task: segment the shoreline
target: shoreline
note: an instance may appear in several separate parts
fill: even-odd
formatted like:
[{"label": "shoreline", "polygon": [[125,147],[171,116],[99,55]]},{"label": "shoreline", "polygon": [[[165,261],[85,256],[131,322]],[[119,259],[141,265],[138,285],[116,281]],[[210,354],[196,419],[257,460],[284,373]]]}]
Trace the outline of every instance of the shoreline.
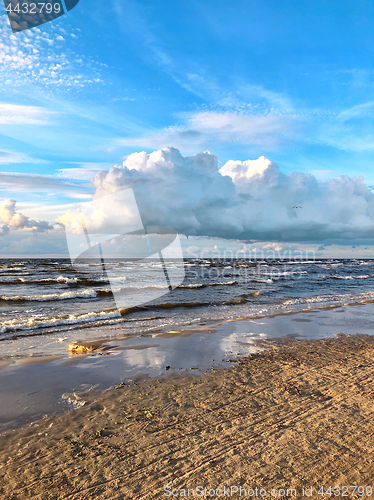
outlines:
[{"label": "shoreline", "polygon": [[[71,338],[64,348],[52,353],[42,352],[36,354],[32,352],[28,355],[12,355],[0,356],[0,372],[2,367],[10,363],[28,359],[32,362],[32,358],[43,360],[47,358],[54,358],[63,357],[68,353],[70,345],[74,343],[80,343],[83,345],[89,345],[102,344],[103,346],[107,343],[141,337],[155,338],[180,335],[179,336],[202,332],[206,330],[213,330],[229,323],[241,322],[275,318],[285,316],[290,316],[307,313],[314,313],[320,311],[329,311],[346,306],[353,307],[374,304],[374,299],[367,299],[358,301],[327,305],[313,306],[309,308],[295,309],[264,314],[258,314],[234,318],[234,319],[207,320],[193,325],[183,325],[177,330],[163,331],[161,328],[151,333],[143,333],[139,335],[135,333],[127,334],[123,336],[99,336],[79,339],[79,334]],[[35,336],[29,336],[25,335],[17,338],[23,338],[28,340],[32,340],[36,337],[50,337],[57,336],[57,333],[64,334],[72,330],[60,331],[62,332],[42,334]],[[108,325],[113,331],[120,330],[120,325]],[[78,327],[73,331],[77,334],[82,332],[82,328]],[[8,342],[8,339],[1,342]]]},{"label": "shoreline", "polygon": [[[373,291],[360,291],[354,298],[348,294],[343,297],[330,297],[326,300],[316,297],[297,303],[294,298],[291,299],[292,305],[287,300],[280,302],[258,303],[259,310],[255,311],[242,310],[240,305],[236,304],[233,309],[223,304],[217,308],[228,307],[220,317],[213,318],[202,315],[199,306],[195,312],[197,316],[186,323],[168,324],[162,315],[126,319],[126,314],[115,320],[103,320],[103,324],[98,325],[84,322],[51,331],[36,328],[35,332],[31,329],[16,331],[11,336],[7,335],[0,342],[2,350],[0,361],[4,359],[16,359],[20,357],[39,356],[52,356],[65,355],[70,344],[76,341],[93,341],[98,340],[109,341],[134,337],[161,335],[166,333],[170,330],[178,333],[191,330],[200,331],[206,326],[212,328],[231,322],[271,318],[308,312],[334,309],[346,306],[357,306],[363,304],[374,304]],[[154,320],[162,322],[151,326],[148,322]],[[142,324],[129,329],[134,321]]]},{"label": "shoreline", "polygon": [[6,433],[11,429],[18,428],[51,414],[64,412],[80,406],[84,400],[83,394],[91,390],[98,391],[107,389],[123,381],[131,380],[135,377],[146,376],[152,378],[191,373],[198,375],[226,367],[228,361],[236,362],[246,355],[260,351],[269,339],[299,339],[335,337],[339,333],[373,334],[374,303],[354,303],[356,307],[344,306],[325,307],[321,309],[284,313],[270,317],[230,320],[220,324],[206,325],[178,331],[162,332],[148,336],[93,340],[82,343],[102,348],[80,354],[66,352],[56,356],[33,356],[0,361],[0,396],[2,403],[0,410],[0,434]]},{"label": "shoreline", "polygon": [[142,377],[130,385],[120,384],[115,388],[87,396],[87,404],[76,410],[48,418],[0,437],[2,444],[0,478],[0,493],[9,498],[122,498],[161,498],[166,485],[178,489],[201,485],[212,488],[234,485],[263,488],[294,488],[343,485],[371,485],[373,479],[372,464],[374,445],[372,422],[374,414],[374,337],[362,335],[342,335],[332,339],[305,340],[285,339],[265,339],[260,342],[265,351],[240,360],[236,365],[199,376],[169,374],[159,380]]}]

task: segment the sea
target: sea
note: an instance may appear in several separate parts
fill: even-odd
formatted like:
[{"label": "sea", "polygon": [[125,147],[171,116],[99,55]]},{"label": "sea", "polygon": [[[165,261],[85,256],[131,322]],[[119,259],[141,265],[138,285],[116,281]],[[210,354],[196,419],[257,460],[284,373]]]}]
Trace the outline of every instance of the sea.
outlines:
[{"label": "sea", "polygon": [[[99,263],[88,260],[77,269],[69,259],[2,259],[0,265],[0,357],[17,357],[31,354],[55,354],[66,348],[71,340],[140,336],[150,336],[162,332],[173,332],[241,318],[256,318],[284,313],[374,300],[374,259],[268,260],[226,259],[185,259],[183,263],[185,278],[177,288],[171,290],[168,285],[152,300],[145,299],[133,307],[124,308],[117,305],[113,288],[113,276],[119,280],[122,291],[130,297],[142,290],[147,291],[164,285],[155,285],[152,276],[160,270],[160,261],[138,261],[114,259],[106,262],[104,272]],[[108,273],[112,278],[109,282]]]}]

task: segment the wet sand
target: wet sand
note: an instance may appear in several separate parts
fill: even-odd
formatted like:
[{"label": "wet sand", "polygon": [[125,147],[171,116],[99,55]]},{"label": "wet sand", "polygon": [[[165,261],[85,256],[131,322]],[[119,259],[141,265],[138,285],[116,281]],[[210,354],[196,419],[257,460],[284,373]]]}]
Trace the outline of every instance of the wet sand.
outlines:
[{"label": "wet sand", "polygon": [[312,498],[327,498],[317,494],[317,489],[323,486],[373,486],[374,474],[374,337],[362,335],[341,335],[336,338],[311,340],[273,339],[258,340],[265,352],[251,355],[227,369],[215,370],[200,377],[172,373],[160,379],[144,378],[103,392],[87,394],[85,405],[74,411],[51,417],[1,437],[0,467],[0,498],[13,499],[37,498],[42,499],[116,499],[165,498],[164,490],[202,487],[213,488],[237,486],[270,490],[274,488],[297,488],[297,497],[302,497],[302,487],[312,488]]},{"label": "wet sand", "polygon": [[58,350],[47,351],[43,357],[33,349],[29,350],[30,355],[14,358],[0,359],[0,433],[29,423],[41,418],[46,414],[61,413],[82,404],[81,393],[90,390],[104,390],[123,381],[127,382],[140,375],[161,378],[171,373],[176,375],[181,373],[200,375],[208,371],[226,366],[228,360],[235,360],[264,348],[258,342],[271,338],[293,338],[300,339],[332,337],[340,333],[374,334],[374,303],[361,303],[355,306],[344,306],[265,317],[226,322],[220,325],[215,324],[194,326],[181,331],[160,332],[151,336],[124,336],[120,328],[109,330],[114,335],[111,340],[106,330],[102,332],[103,338],[97,341],[87,340],[87,336],[82,338],[82,331],[77,330],[71,337],[89,349],[87,353],[75,354],[58,341]]}]

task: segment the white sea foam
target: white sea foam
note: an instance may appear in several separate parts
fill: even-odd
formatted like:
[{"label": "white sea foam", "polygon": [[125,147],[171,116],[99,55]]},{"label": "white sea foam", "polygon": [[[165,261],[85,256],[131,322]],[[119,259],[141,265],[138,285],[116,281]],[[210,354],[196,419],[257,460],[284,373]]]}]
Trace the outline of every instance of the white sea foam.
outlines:
[{"label": "white sea foam", "polygon": [[0,333],[12,332],[22,330],[31,330],[50,327],[54,327],[68,325],[76,325],[84,323],[89,323],[116,318],[121,318],[121,313],[117,310],[107,311],[91,312],[83,314],[71,314],[67,316],[47,317],[33,316],[26,318],[19,318],[12,320],[0,321]]},{"label": "white sea foam", "polygon": [[211,286],[217,286],[234,285],[237,283],[234,279],[233,281],[226,282],[208,283],[184,284],[178,286],[178,288],[201,288]]},{"label": "white sea foam", "polygon": [[38,281],[43,282],[48,282],[67,283],[76,283],[78,280],[78,278],[70,278],[60,275],[59,277],[55,278],[45,278]]},{"label": "white sea foam", "polygon": [[356,275],[358,276],[352,275],[322,275],[318,276],[318,279],[331,279],[344,280],[363,279],[367,279],[371,277],[374,277],[374,274],[368,274],[364,275]]},{"label": "white sea foam", "polygon": [[294,298],[286,300],[281,303],[282,306],[291,306],[299,304],[320,303],[322,307],[324,303],[332,303],[336,304],[343,303],[354,303],[363,300],[374,300],[374,291],[372,292],[366,292],[349,294],[333,295],[328,294],[324,295],[319,295],[311,297],[306,297]]},{"label": "white sea foam", "polygon": [[17,296],[19,295],[11,296],[0,296],[0,300],[9,301],[39,301],[43,302],[45,301],[64,300],[78,298],[92,298],[97,296],[98,292],[110,292],[110,289],[100,290],[96,291],[92,289],[86,289],[88,290],[81,291],[67,292],[51,294],[46,294],[31,296],[33,295]]}]

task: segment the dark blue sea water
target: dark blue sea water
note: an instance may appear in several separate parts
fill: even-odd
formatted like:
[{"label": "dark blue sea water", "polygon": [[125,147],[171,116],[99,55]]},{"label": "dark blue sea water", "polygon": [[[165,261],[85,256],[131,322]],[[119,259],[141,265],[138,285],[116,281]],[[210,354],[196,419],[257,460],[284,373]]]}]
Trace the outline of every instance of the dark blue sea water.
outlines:
[{"label": "dark blue sea water", "polygon": [[[185,259],[185,280],[179,287],[171,291],[165,286],[165,294],[150,302],[143,303],[130,309],[117,309],[109,281],[97,263],[88,261],[77,270],[73,268],[69,260],[44,259],[40,260],[11,259],[0,261],[0,356],[22,355],[31,348],[36,352],[52,352],[76,337],[87,339],[133,335],[150,335],[162,331],[173,331],[193,326],[230,319],[253,317],[322,306],[374,300],[374,260],[349,260],[341,259],[296,261],[265,260],[259,261],[239,260]],[[133,261],[114,260],[106,262],[106,268],[116,275],[122,289],[130,296],[136,292],[157,287],[152,280],[153,273],[159,271],[160,263],[151,261],[146,264]]]}]

